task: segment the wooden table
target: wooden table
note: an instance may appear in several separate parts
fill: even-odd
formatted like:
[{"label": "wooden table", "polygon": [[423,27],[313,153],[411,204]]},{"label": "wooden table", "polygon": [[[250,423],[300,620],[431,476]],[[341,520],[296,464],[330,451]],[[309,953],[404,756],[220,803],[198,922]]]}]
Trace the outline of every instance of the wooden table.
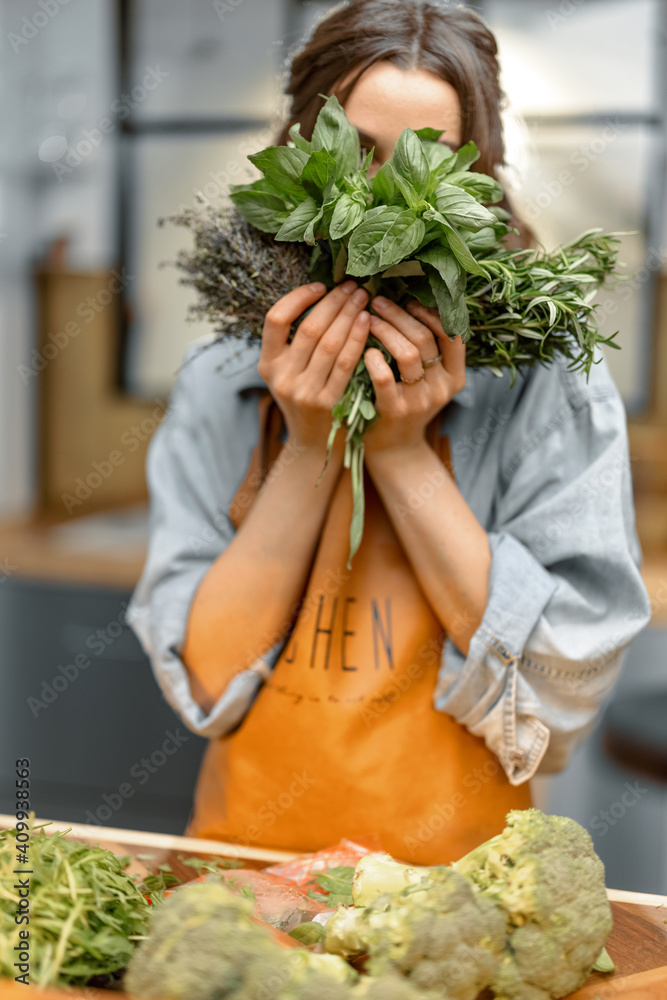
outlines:
[{"label": "wooden table", "polygon": [[[667,897],[608,889],[615,924],[606,947],[618,970],[611,977],[593,973],[586,985],[569,997],[573,1000],[667,1000]],[[70,837],[87,842],[94,842],[121,855],[129,855],[131,859],[128,871],[142,875],[164,863],[170,864],[175,873],[185,880],[194,876],[193,870],[182,864],[178,856],[207,858],[217,856],[241,860],[246,867],[259,868],[295,857],[295,853],[239,846],[229,843],[145,832],[64,823],[53,821],[48,831],[71,830]],[[48,990],[39,994],[46,1000],[62,1000],[66,996],[83,999],[90,991],[69,990]],[[25,995],[23,987],[8,980],[0,980],[0,998],[17,998]],[[117,992],[96,991],[96,1000],[102,1000],[105,995],[124,1000],[124,995]],[[13,817],[0,814],[0,830],[14,825]]]}]

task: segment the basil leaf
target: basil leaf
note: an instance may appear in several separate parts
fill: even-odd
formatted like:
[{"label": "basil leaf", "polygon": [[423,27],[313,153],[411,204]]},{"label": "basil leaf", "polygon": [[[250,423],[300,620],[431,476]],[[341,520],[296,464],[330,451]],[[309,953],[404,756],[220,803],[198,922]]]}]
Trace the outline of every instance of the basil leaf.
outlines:
[{"label": "basil leaf", "polygon": [[418,260],[427,263],[436,270],[444,281],[450,294],[453,298],[459,297],[464,293],[467,282],[467,274],[450,249],[441,245],[435,244],[415,254]]},{"label": "basil leaf", "polygon": [[463,238],[454,227],[450,225],[443,219],[447,241],[457,259],[467,271],[489,279],[488,273],[475,259],[468,248]]},{"label": "basil leaf", "polygon": [[263,173],[265,177],[273,186],[277,194],[296,202],[300,202],[306,199],[307,195],[301,183],[301,176],[309,155],[302,150],[284,146],[272,146],[247,157]]},{"label": "basil leaf", "polygon": [[301,126],[299,122],[296,122],[289,130],[288,134],[295,146],[297,148],[309,154],[312,152],[312,146],[311,142],[302,137],[300,131]]},{"label": "basil leaf", "polygon": [[374,199],[377,201],[383,202],[387,205],[391,205],[396,195],[395,175],[390,161],[385,161],[372,179],[372,188]]},{"label": "basil leaf", "polygon": [[404,260],[382,272],[382,278],[399,277],[406,277],[421,276],[425,273],[421,265],[418,260]]},{"label": "basil leaf", "polygon": [[298,925],[288,932],[290,936],[302,944],[307,947],[316,944],[320,941],[325,930],[322,924],[312,921],[308,921]]},{"label": "basil leaf", "polygon": [[322,204],[325,209],[330,207],[335,204],[341,193],[333,178],[332,178],[327,185],[322,195]]},{"label": "basil leaf", "polygon": [[275,195],[264,192],[260,190],[246,189],[247,190],[230,191],[230,198],[241,214],[254,226],[262,231],[275,234],[285,221],[289,214],[282,199]]},{"label": "basil leaf", "polygon": [[456,160],[456,155],[452,149],[444,143],[440,142],[434,143],[425,143],[423,149],[432,174],[435,172],[438,176],[443,176],[454,168]]},{"label": "basil leaf", "polygon": [[436,269],[427,265],[427,272],[431,289],[435,298],[444,332],[450,340],[459,335],[464,343],[470,338],[470,326],[468,309],[463,294],[452,296],[446,281]]},{"label": "basil leaf", "polygon": [[368,399],[362,399],[360,405],[360,413],[366,421],[371,421],[378,414],[372,402]]},{"label": "basil leaf", "polygon": [[335,205],[329,231],[330,237],[335,239],[343,237],[362,222],[365,214],[364,206],[356,196],[345,193],[340,196]]},{"label": "basil leaf", "polygon": [[454,168],[457,172],[464,170],[474,162],[478,160],[481,155],[475,143],[471,140],[459,149],[456,154],[456,163]]},{"label": "basil leaf", "polygon": [[462,188],[447,182],[441,182],[435,189],[434,198],[438,211],[448,219],[453,225],[462,226],[475,231],[498,222],[493,214],[483,206],[470,194]]},{"label": "basil leaf", "polygon": [[351,276],[368,276],[380,270],[381,244],[389,228],[398,216],[402,214],[401,209],[396,206],[376,206],[365,213],[364,219],[353,232],[348,243],[348,258],[347,273]]},{"label": "basil leaf", "polygon": [[336,171],[336,162],[333,156],[324,149],[311,153],[303,169],[301,181],[308,194],[317,199],[321,198],[323,193],[331,181],[335,179]]},{"label": "basil leaf", "polygon": [[497,246],[498,239],[498,235],[493,227],[485,227],[476,232],[466,236],[466,242],[469,248],[474,249],[491,249]]},{"label": "basil leaf", "polygon": [[342,282],[345,276],[346,272],[348,257],[347,248],[341,242],[340,249],[336,255],[333,270],[333,280],[335,284]]},{"label": "basil leaf", "polygon": [[[294,209],[275,235],[277,241],[304,241],[309,228],[322,215],[322,207],[312,198],[308,197]],[[311,239],[311,243],[315,241]]]},{"label": "basil leaf", "polygon": [[375,147],[372,147],[370,151],[368,151],[361,168],[363,174],[367,174],[372,162],[375,151]]},{"label": "basil leaf", "polygon": [[348,121],[344,111],[337,98],[332,95],[326,101],[319,113],[312,135],[312,149],[317,150],[323,149],[334,155],[337,163],[336,179],[339,179],[358,168],[361,155],[359,135],[356,128]]},{"label": "basil leaf", "polygon": [[425,224],[412,210],[406,210],[398,215],[387,231],[381,243],[379,267],[383,270],[397,264],[413,254],[416,249],[421,245],[425,234]]},{"label": "basil leaf", "polygon": [[430,170],[421,142],[413,130],[406,128],[401,134],[395,146],[391,160],[397,184],[403,179],[414,193],[412,202],[406,197],[410,207],[415,207],[416,203],[423,199],[428,190]]},{"label": "basil leaf", "polygon": [[491,205],[489,211],[500,221],[507,223],[511,220],[511,213],[506,210],[498,205]]},{"label": "basil leaf", "polygon": [[316,229],[322,221],[323,217],[323,208],[320,206],[319,210],[315,217],[313,217],[307,226],[303,238],[306,243],[312,246],[316,245],[317,241],[316,236]]},{"label": "basil leaf", "polygon": [[417,281],[410,281],[408,289],[408,294],[419,301],[423,305],[429,308],[436,308],[436,300],[429,281],[426,277]]},{"label": "basil leaf", "polygon": [[421,140],[432,142],[437,142],[445,130],[439,130],[427,127],[415,130],[415,135]]},{"label": "basil leaf", "polygon": [[497,180],[487,175],[475,172],[457,170],[447,175],[447,183],[461,187],[479,201],[486,203],[498,202],[504,198],[504,192],[502,186]]}]

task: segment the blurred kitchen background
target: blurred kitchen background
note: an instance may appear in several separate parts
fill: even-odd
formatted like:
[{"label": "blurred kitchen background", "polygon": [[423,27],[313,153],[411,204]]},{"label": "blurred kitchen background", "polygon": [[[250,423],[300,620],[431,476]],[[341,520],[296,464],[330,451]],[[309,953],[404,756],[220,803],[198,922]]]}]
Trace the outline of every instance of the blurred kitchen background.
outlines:
[{"label": "blurred kitchen background", "polygon": [[[187,732],[160,695],[145,657],[122,616],[143,562],[147,522],[144,464],[147,445],[162,416],[183,351],[208,328],[185,320],[191,292],[179,285],[174,267],[159,267],[189,241],[185,229],[155,224],[158,218],[219,197],[250,170],[246,155],[271,143],[285,106],[281,94],[289,54],[330,4],[292,0],[3,0],[0,10],[0,471],[0,812],[11,812],[14,758],[31,757],[33,802],[39,816],[76,822],[178,833],[184,829],[204,741]],[[644,554],[643,570],[654,611],[651,626],[632,644],[618,688],[596,731],[563,775],[534,781],[535,802],[552,811],[571,815],[591,831],[613,887],[667,893],[667,225],[665,221],[667,10],[662,0],[480,0],[474,4],[498,35],[502,58],[508,162],[504,178],[518,207],[548,249],[592,226],[638,233],[625,239],[621,256],[635,276],[623,294],[601,292],[601,322],[606,333],[618,329],[622,352],[608,351],[608,360],[628,410],[638,529]]]}]

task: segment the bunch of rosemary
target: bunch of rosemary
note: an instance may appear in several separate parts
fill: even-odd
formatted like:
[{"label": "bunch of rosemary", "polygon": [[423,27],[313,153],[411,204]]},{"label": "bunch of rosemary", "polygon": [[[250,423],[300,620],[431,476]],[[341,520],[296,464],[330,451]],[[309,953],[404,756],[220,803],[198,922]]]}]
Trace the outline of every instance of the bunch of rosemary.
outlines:
[{"label": "bunch of rosemary", "polygon": [[[298,123],[290,131],[292,145],[268,147],[249,158],[264,175],[253,183],[231,186],[232,211],[227,207],[171,216],[170,220],[194,230],[194,251],[180,253],[176,263],[188,275],[180,281],[195,288],[199,295],[190,315],[214,321],[219,336],[261,337],[265,314],[274,302],[298,284],[320,279],[330,288],[347,277],[356,277],[372,296],[379,293],[403,306],[411,297],[438,310],[446,335],[466,342],[466,366],[488,368],[499,377],[508,369],[513,385],[520,367],[549,363],[559,353],[571,360],[570,368],[589,373],[598,343],[617,348],[614,336],[602,337],[597,328],[593,298],[604,281],[618,271],[619,234],[592,229],[551,253],[507,249],[502,240],[511,231],[508,213],[497,205],[504,195],[498,180],[469,169],[480,155],[473,141],[456,151],[439,141],[442,132],[427,128],[402,132],[391,158],[370,178],[373,149],[362,158],[358,134],[334,96],[322,107],[310,141],[301,136]],[[351,468],[354,502],[350,539],[350,561],[360,544],[363,528],[363,434],[378,417],[372,383],[362,357],[341,400],[334,407],[328,455],[340,427],[346,431],[345,468]],[[398,369],[387,349],[371,334],[367,345],[380,348],[398,378]]]}]

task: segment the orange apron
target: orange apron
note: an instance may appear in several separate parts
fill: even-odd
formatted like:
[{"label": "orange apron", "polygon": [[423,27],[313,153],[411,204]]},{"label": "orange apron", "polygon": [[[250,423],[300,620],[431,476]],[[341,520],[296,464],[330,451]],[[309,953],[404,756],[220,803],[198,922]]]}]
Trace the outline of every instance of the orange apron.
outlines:
[{"label": "orange apron", "polygon": [[[306,588],[290,638],[242,724],[231,735],[209,741],[198,779],[188,835],[306,852],[335,843],[341,838],[378,834],[383,848],[397,858],[420,864],[449,863],[503,828],[506,811],[530,806],[529,785],[511,786],[495,754],[451,717],[433,708],[433,696],[445,635],[412,570],[370,477],[364,472],[366,507],[363,539],[349,572],[347,568],[352,495],[350,471],[344,469],[332,496]],[[238,494],[256,495],[258,484],[281,449],[282,415],[269,393],[260,398],[260,438]],[[448,436],[437,435],[438,417],[428,427],[428,440],[452,473]],[[248,510],[247,496],[244,505],[232,503],[237,529]]]}]

